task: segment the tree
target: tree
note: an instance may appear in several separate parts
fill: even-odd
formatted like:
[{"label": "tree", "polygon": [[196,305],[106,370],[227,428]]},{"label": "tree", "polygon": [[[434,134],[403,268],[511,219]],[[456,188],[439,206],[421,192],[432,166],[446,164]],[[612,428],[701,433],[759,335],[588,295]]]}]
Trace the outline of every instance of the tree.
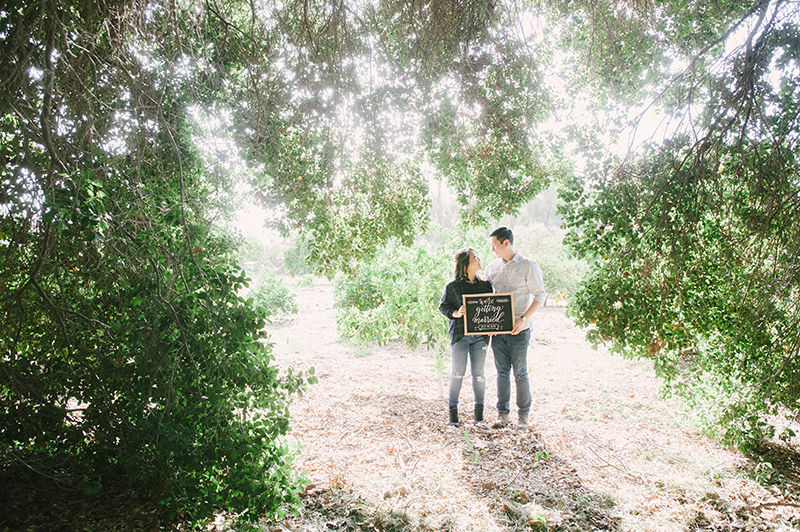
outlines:
[{"label": "tree", "polygon": [[[800,361],[796,331],[798,320],[800,197],[797,160],[798,118],[798,19],[795,5],[780,1],[758,1],[749,6],[720,2],[698,4],[688,13],[683,3],[665,3],[658,19],[649,7],[627,9],[647,45],[622,52],[621,59],[633,58],[632,65],[656,65],[653,59],[671,57],[686,66],[676,77],[652,84],[672,125],[670,137],[628,157],[600,167],[585,181],[576,180],[562,191],[572,244],[582,256],[593,260],[593,267],[574,308],[580,324],[591,327],[590,337],[599,342],[611,342],[618,352],[652,358],[659,373],[705,415],[708,430],[729,442],[752,447],[776,431],[766,419],[771,413],[796,417],[800,411]],[[622,65],[612,60],[601,78],[612,84],[626,81],[613,75]],[[676,40],[667,39],[664,28],[677,28]]]},{"label": "tree", "polygon": [[549,102],[539,53],[513,25],[513,13],[490,2],[454,2],[440,0],[420,3],[388,2],[377,4],[298,2],[274,6],[274,10],[243,15],[244,4],[209,5],[223,23],[225,48],[214,52],[229,61],[232,54],[241,66],[221,97],[236,118],[235,136],[256,168],[258,195],[265,205],[282,210],[277,223],[288,236],[298,231],[310,235],[309,259],[327,273],[351,269],[350,261],[369,256],[392,238],[408,245],[427,225],[427,164],[458,193],[464,219],[474,223],[516,211],[561,173],[561,166],[534,127],[548,117]]},{"label": "tree", "polygon": [[209,168],[193,142],[192,105],[209,98],[201,67],[206,41],[198,36],[191,13],[155,3],[52,1],[5,7],[0,11],[1,71],[0,260],[0,438],[4,462],[19,466],[8,474],[31,472],[96,494],[109,479],[122,476],[161,495],[167,507],[201,520],[219,506],[254,517],[279,512],[282,504],[296,502],[300,480],[290,467],[292,456],[284,436],[289,429],[288,400],[305,382],[299,375],[279,375],[262,329],[265,317],[236,294],[248,282],[235,263],[230,239],[213,222],[231,208],[225,174]]}]

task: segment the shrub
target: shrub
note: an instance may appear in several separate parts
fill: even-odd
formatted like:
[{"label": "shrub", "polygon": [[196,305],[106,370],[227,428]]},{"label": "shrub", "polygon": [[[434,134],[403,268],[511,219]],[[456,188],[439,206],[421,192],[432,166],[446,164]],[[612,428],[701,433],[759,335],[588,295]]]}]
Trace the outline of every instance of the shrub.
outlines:
[{"label": "shrub", "polygon": [[539,223],[535,223],[530,225],[514,228],[516,249],[524,255],[537,261],[542,269],[544,285],[548,293],[547,306],[554,306],[566,305],[569,301],[573,299],[582,279],[588,270],[588,264],[586,260],[575,258],[563,243],[566,231],[557,227],[552,227]]},{"label": "shrub", "polygon": [[432,244],[421,240],[409,248],[393,242],[374,260],[359,264],[352,275],[339,274],[334,281],[337,322],[340,334],[362,344],[371,341],[382,343],[392,340],[400,340],[413,349],[423,344],[430,348],[449,345],[446,318],[437,310],[446,283],[452,278],[453,258],[456,251],[462,247],[487,248],[487,239],[478,230],[467,234],[455,235],[445,244]]},{"label": "shrub", "polygon": [[281,278],[274,275],[267,274],[263,274],[257,283],[249,293],[247,297],[252,298],[253,305],[267,317],[294,314],[298,313],[298,307],[296,301],[296,297],[284,284]]},{"label": "shrub", "polygon": [[310,252],[306,238],[297,238],[291,242],[290,247],[285,250],[283,256],[283,264],[286,272],[293,276],[310,274],[314,272],[314,267],[308,263]]},{"label": "shrub", "polygon": [[[225,241],[194,227],[204,246],[180,254],[181,235],[166,225],[125,242],[110,236],[105,243],[109,248],[127,246],[125,257],[91,251],[71,252],[70,246],[86,245],[81,234],[72,240],[69,226],[57,219],[61,246],[39,272],[35,284],[16,283],[13,297],[3,304],[0,350],[6,354],[0,379],[0,451],[6,474],[37,472],[63,486],[82,488],[87,495],[98,494],[110,478],[125,478],[140,488],[162,494],[165,508],[200,522],[221,507],[255,520],[262,514],[279,515],[283,506],[296,504],[303,479],[291,467],[294,450],[287,445],[290,396],[304,387],[306,379],[297,374],[280,375],[263,329],[266,311],[249,305],[236,294],[246,286],[246,277],[227,254]],[[7,275],[29,271],[13,261],[25,259],[22,242],[14,244],[12,260],[4,264]],[[161,249],[178,249],[176,254],[163,253]]]}]

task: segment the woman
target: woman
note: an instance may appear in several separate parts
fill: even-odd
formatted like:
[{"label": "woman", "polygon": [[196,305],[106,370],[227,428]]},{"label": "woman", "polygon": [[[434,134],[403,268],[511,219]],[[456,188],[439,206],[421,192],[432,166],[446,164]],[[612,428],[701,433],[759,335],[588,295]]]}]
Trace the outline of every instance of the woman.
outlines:
[{"label": "woman", "polygon": [[466,248],[456,253],[454,279],[447,284],[438,309],[449,319],[449,332],[451,344],[452,364],[449,386],[449,425],[459,426],[458,405],[460,392],[468,358],[470,362],[475,403],[474,416],[475,424],[482,424],[485,393],[485,383],[484,370],[486,354],[489,338],[485,335],[464,335],[464,318],[465,310],[461,295],[492,293],[492,286],[488,281],[477,276],[477,272],[483,269],[480,260],[473,248]]}]

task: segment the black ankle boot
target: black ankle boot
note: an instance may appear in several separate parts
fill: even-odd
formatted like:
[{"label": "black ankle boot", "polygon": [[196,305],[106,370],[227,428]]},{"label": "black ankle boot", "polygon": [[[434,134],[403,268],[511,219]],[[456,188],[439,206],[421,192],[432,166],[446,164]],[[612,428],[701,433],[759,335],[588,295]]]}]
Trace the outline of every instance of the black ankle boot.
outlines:
[{"label": "black ankle boot", "polygon": [[475,424],[482,424],[484,423],[483,412],[484,405],[480,404],[475,404],[474,413],[474,420]]},{"label": "black ankle boot", "polygon": [[459,426],[459,423],[458,410],[457,406],[451,406],[453,407],[449,407],[449,418],[450,416],[449,424],[453,426]]}]

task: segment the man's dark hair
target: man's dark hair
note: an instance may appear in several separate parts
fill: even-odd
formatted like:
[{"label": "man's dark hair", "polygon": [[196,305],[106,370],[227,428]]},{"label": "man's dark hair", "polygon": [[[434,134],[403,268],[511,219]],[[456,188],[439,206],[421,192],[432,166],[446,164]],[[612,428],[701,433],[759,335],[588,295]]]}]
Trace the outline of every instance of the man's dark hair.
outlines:
[{"label": "man's dark hair", "polygon": [[499,227],[493,231],[490,235],[490,237],[494,237],[501,243],[507,240],[513,245],[514,241],[514,237],[512,232],[509,228],[505,227]]}]

